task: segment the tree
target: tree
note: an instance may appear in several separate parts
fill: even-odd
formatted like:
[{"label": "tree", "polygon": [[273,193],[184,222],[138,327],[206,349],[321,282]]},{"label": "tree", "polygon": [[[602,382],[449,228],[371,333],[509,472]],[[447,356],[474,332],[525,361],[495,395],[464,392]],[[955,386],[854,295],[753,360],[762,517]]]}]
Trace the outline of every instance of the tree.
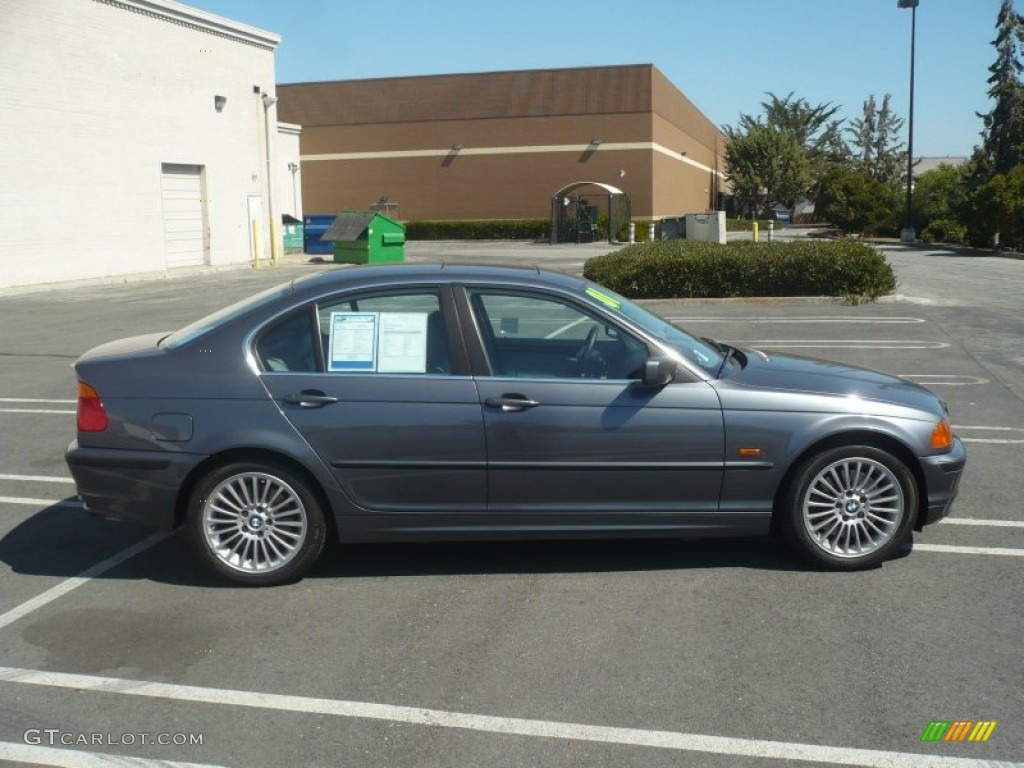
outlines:
[{"label": "tree", "polygon": [[1024,249],[1024,164],[1020,164],[1005,174],[998,174],[977,191],[978,201],[986,219],[986,223],[991,230],[999,233],[1001,245],[1013,249]]},{"label": "tree", "polygon": [[917,230],[922,232],[934,221],[953,221],[966,222],[968,218],[968,184],[971,167],[967,165],[955,166],[941,165],[937,168],[915,176],[914,201],[914,224]]},{"label": "tree", "polygon": [[807,193],[811,183],[810,165],[806,153],[793,137],[777,129],[754,121],[741,132],[725,127],[728,140],[725,153],[728,168],[727,179],[741,208],[755,215],[778,203],[790,208]]},{"label": "tree", "polygon": [[983,150],[988,159],[995,174],[1004,174],[1024,162],[1024,84],[1021,80],[1024,69],[1020,57],[1024,41],[1024,16],[1014,10],[1013,0],[1003,0],[997,18],[997,37],[992,43],[997,52],[996,61],[988,68],[991,75],[987,81],[990,86],[987,96],[995,102],[991,112],[977,115],[983,119]]},{"label": "tree", "polygon": [[813,193],[824,173],[828,158],[833,154],[837,139],[841,143],[839,122],[831,119],[840,108],[829,103],[812,106],[805,98],[795,98],[792,92],[782,98],[768,92],[769,101],[762,102],[763,117],[741,114],[737,128],[726,126],[724,130],[729,140],[726,150],[729,167],[728,176],[740,206],[753,210],[766,209],[778,203],[791,209],[798,200]]},{"label": "tree", "polygon": [[898,134],[905,122],[892,111],[890,104],[891,95],[886,93],[879,109],[873,94],[863,103],[863,117],[851,120],[846,132],[850,137],[850,144],[853,154],[855,168],[876,180],[886,184],[898,184],[904,177],[906,154],[903,150],[904,145],[898,139]]},{"label": "tree", "polygon": [[857,232],[873,235],[892,235],[898,228],[901,214],[898,191],[893,187],[875,179],[865,173],[835,166],[823,179],[821,199],[819,214],[838,227],[848,232]]}]

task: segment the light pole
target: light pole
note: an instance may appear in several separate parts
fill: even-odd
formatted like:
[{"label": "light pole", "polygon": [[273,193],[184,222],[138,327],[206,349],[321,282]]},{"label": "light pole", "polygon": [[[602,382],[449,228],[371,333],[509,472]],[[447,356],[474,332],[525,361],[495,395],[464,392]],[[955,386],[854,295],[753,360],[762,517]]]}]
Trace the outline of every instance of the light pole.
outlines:
[{"label": "light pole", "polygon": [[915,66],[916,10],[920,0],[897,0],[897,8],[902,9],[910,8],[912,12],[911,33],[910,82],[908,135],[908,150],[905,222],[901,234],[901,242],[914,242],[916,235],[912,220],[913,170],[913,139],[914,117],[914,82]]}]

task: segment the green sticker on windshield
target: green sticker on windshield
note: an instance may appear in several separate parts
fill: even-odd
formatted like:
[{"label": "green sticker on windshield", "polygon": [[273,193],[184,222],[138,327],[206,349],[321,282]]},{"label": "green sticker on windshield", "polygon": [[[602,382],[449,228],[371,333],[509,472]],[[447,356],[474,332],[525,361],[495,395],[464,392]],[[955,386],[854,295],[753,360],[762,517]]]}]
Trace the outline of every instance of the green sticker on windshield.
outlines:
[{"label": "green sticker on windshield", "polygon": [[597,300],[603,304],[615,310],[620,310],[622,305],[621,302],[604,293],[593,287],[587,287],[585,293],[589,296]]}]

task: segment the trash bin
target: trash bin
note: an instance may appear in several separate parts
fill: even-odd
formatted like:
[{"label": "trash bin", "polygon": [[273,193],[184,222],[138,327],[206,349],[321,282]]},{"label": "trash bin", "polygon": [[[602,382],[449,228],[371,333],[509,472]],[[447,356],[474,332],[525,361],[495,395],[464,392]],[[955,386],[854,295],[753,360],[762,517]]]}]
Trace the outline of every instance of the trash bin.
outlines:
[{"label": "trash bin", "polygon": [[323,234],[322,239],[333,241],[334,259],[335,263],[366,264],[393,263],[404,262],[405,227],[400,223],[380,213],[365,211],[342,211],[336,218],[332,226]]},{"label": "trash bin", "polygon": [[304,216],[303,235],[304,251],[309,254],[328,254],[333,253],[333,242],[320,237],[333,225],[336,215],[313,215]]},{"label": "trash bin", "polygon": [[286,250],[300,249],[304,249],[304,227],[302,222],[298,219],[288,214],[282,214],[283,244]]}]

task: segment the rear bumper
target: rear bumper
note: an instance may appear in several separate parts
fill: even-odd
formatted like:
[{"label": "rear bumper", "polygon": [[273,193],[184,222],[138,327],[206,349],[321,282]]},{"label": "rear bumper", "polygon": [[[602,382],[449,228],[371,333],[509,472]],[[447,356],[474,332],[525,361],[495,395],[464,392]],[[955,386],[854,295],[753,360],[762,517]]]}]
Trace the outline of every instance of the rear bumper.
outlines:
[{"label": "rear bumper", "polygon": [[101,516],[159,529],[174,528],[176,503],[179,491],[187,475],[206,457],[202,455],[165,452],[92,448],[79,447],[77,440],[69,445],[65,459],[76,485],[77,490],[88,511]]},{"label": "rear bumper", "polygon": [[955,438],[953,450],[949,453],[920,459],[927,495],[925,507],[916,527],[919,530],[925,525],[937,522],[948,515],[959,490],[959,484],[966,461],[966,451],[961,439]]}]

